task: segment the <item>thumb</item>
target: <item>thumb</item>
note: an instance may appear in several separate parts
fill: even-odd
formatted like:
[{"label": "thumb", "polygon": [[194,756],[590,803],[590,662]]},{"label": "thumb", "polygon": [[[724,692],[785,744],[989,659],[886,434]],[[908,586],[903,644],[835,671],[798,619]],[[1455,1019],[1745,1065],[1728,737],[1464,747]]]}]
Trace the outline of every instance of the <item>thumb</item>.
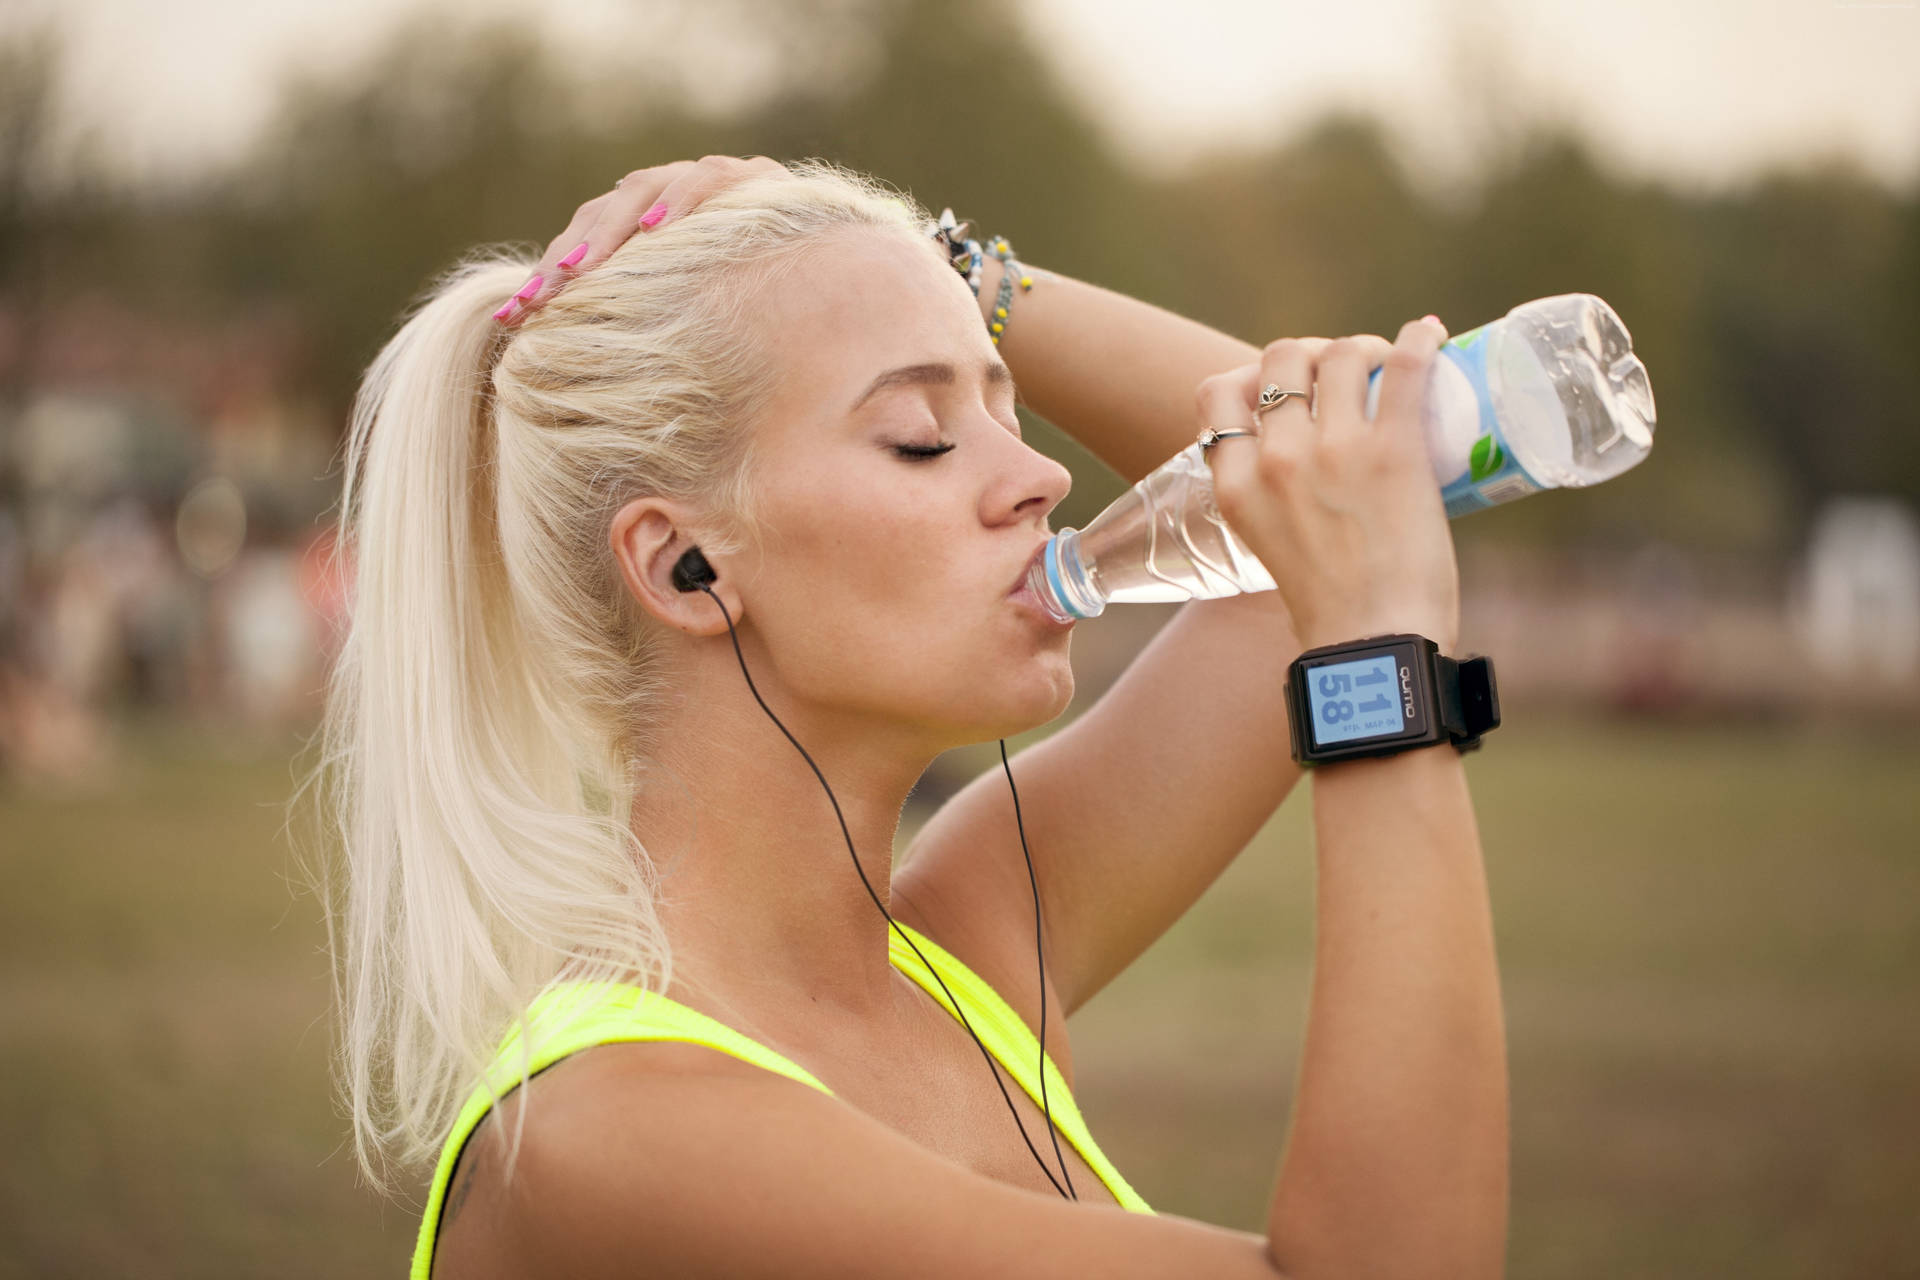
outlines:
[{"label": "thumb", "polygon": [[1380,393],[1374,419],[1376,423],[1405,424],[1416,427],[1422,422],[1428,383],[1435,354],[1446,338],[1446,330],[1436,317],[1430,315],[1403,325],[1382,367]]}]

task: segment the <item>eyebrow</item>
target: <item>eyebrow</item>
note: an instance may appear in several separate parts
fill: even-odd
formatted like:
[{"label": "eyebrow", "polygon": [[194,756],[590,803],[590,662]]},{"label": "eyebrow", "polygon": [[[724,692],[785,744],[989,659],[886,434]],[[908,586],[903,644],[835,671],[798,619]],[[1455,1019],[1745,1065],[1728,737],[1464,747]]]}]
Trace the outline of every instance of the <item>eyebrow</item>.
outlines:
[{"label": "eyebrow", "polygon": [[[958,379],[958,371],[953,364],[945,362],[928,362],[891,369],[877,376],[854,401],[849,411],[856,410],[875,394],[892,388],[911,385],[953,385]],[[990,386],[1012,385],[1012,373],[1006,363],[996,360],[985,365],[986,380]]]}]

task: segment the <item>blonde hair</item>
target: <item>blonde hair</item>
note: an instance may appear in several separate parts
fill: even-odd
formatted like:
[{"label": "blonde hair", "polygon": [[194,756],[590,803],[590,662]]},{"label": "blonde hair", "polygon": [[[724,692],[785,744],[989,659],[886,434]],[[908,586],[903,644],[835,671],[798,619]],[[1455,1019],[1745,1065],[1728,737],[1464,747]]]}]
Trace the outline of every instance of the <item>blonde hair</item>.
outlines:
[{"label": "blonde hair", "polygon": [[740,537],[751,519],[751,407],[769,382],[771,362],[745,321],[752,301],[822,237],[859,226],[918,236],[924,213],[871,181],[815,162],[728,189],[660,230],[636,236],[509,331],[490,318],[535,264],[497,251],[463,261],[431,290],[369,367],[353,409],[341,510],[353,572],[350,629],[331,677],[314,792],[341,875],[321,871],[341,1031],[335,1063],[363,1174],[382,1191],[433,1158],[504,1034],[554,981],[619,979],[664,988],[672,959],[655,907],[657,874],[628,816],[668,678],[647,619],[629,598],[607,544],[611,514],[636,496],[692,499],[730,524],[712,538]]}]

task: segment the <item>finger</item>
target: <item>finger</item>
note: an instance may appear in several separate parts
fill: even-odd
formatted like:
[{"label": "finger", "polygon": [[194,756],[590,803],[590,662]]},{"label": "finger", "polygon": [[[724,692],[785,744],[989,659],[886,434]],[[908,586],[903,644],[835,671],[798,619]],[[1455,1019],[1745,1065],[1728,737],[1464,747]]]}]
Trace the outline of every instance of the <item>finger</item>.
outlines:
[{"label": "finger", "polygon": [[585,271],[604,262],[639,231],[645,228],[649,211],[658,205],[661,195],[676,180],[693,170],[697,162],[678,161],[629,174],[601,208],[585,239],[588,250],[574,270]]},{"label": "finger", "polygon": [[592,223],[606,196],[597,196],[574,210],[574,216],[563,232],[547,243],[547,249],[518,291],[492,317],[503,324],[518,324],[538,299],[553,293],[561,277],[559,262],[567,253],[562,244],[574,244]]},{"label": "finger", "polygon": [[692,167],[692,162],[682,161],[629,172],[615,188],[581,204],[565,230],[552,240],[520,291],[494,317],[504,323],[516,324],[547,299],[572,276],[604,261],[633,233],[641,213],[679,173]]},{"label": "finger", "polygon": [[1316,368],[1321,347],[1319,342],[1289,338],[1270,343],[1264,350],[1261,363],[1261,387],[1272,385],[1283,390],[1305,392],[1307,396],[1288,396],[1279,405],[1258,414],[1262,435],[1262,451],[1274,456],[1285,453],[1302,454],[1311,446],[1317,434],[1315,412],[1308,399],[1315,394]]},{"label": "finger", "polygon": [[[1201,383],[1197,395],[1198,429],[1259,431],[1252,412],[1257,399],[1261,370],[1259,363],[1250,363],[1208,378]],[[1231,437],[1219,441],[1203,454],[1214,475],[1216,493],[1245,492],[1259,451],[1258,439]]]},{"label": "finger", "polygon": [[1322,353],[1317,369],[1317,415],[1322,428],[1322,443],[1338,442],[1370,428],[1364,407],[1369,377],[1373,369],[1383,366],[1393,345],[1380,335],[1354,335],[1330,344]]},{"label": "finger", "polygon": [[1374,420],[1381,428],[1412,433],[1423,428],[1428,381],[1435,356],[1446,335],[1446,329],[1437,318],[1429,316],[1403,325],[1393,346],[1385,359],[1378,405]]},{"label": "finger", "polygon": [[786,173],[785,167],[765,157],[707,156],[667,187],[641,220],[642,229],[655,229],[686,215],[716,193],[754,177]]},{"label": "finger", "polygon": [[534,270],[534,274],[541,274],[557,287],[563,273],[577,271],[585,251],[583,247],[588,235],[603,209],[614,194],[611,190],[580,205],[565,229],[550,241]]},{"label": "finger", "polygon": [[540,265],[555,266],[585,235],[597,218],[600,211],[615,193],[612,189],[580,204],[564,231],[550,240]]},{"label": "finger", "polygon": [[1253,414],[1258,392],[1260,366],[1254,362],[1208,378],[1201,383],[1197,395],[1198,429],[1259,431]]}]

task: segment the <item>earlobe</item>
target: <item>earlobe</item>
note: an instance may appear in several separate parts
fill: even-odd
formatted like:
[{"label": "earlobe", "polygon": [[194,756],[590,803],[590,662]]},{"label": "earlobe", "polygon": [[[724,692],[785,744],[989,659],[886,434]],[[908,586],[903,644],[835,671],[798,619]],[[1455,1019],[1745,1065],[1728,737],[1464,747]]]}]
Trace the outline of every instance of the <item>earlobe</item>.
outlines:
[{"label": "earlobe", "polygon": [[623,587],[647,614],[664,624],[691,635],[719,634],[727,628],[720,611],[697,583],[703,581],[725,601],[726,608],[738,622],[744,607],[698,545],[698,536],[683,508],[657,497],[633,500],[614,514],[609,531],[610,548],[620,570]]}]

